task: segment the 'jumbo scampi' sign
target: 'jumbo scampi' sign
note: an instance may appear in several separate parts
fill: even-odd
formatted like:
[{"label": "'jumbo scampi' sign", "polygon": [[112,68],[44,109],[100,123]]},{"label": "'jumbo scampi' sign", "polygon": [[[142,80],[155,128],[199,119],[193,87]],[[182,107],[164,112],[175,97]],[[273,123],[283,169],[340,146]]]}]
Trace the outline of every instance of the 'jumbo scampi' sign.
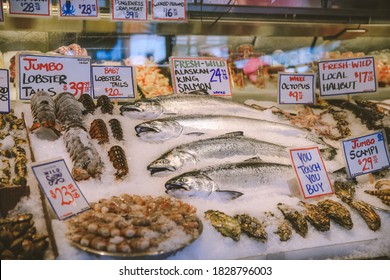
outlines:
[{"label": "'jumbo scampi' sign", "polygon": [[376,92],[377,88],[377,84],[375,70],[375,63],[373,57],[366,57],[362,58],[358,58],[326,61],[320,61],[318,64],[318,68],[320,87],[320,96],[327,96],[347,94],[362,93]]},{"label": "'jumbo scampi' sign", "polygon": [[232,94],[229,73],[226,60],[219,58],[178,58],[172,57],[170,60],[172,76],[172,80],[174,91],[179,94],[182,93],[196,91],[204,91],[211,95],[220,95],[229,96]]},{"label": "'jumbo scampi' sign", "polygon": [[326,169],[319,149],[318,147],[310,147],[308,148],[292,148],[289,150],[293,165],[300,187],[301,193],[305,199],[323,196],[333,194],[333,189]]},{"label": "'jumbo scampi' sign", "polygon": [[390,167],[390,161],[388,147],[385,135],[383,130],[377,132],[359,137],[345,140],[342,141],[342,145],[347,168],[348,175],[352,178],[361,175],[384,169]]},{"label": "'jumbo scampi' sign", "polygon": [[29,54],[20,54],[18,58],[19,76],[18,75],[19,93],[19,98],[22,100],[27,100],[31,99],[31,96],[38,91],[46,91],[53,96],[59,93],[66,91],[71,93],[77,98],[86,93],[90,94],[91,88],[91,61],[90,57],[53,56]]}]

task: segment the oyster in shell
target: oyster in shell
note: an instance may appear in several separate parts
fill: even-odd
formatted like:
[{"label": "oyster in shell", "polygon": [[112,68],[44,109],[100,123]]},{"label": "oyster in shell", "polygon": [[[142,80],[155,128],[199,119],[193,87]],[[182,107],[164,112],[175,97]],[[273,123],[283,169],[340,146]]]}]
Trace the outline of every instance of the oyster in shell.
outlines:
[{"label": "oyster in shell", "polygon": [[294,230],[303,237],[305,237],[308,231],[308,227],[307,222],[305,218],[305,216],[300,213],[295,209],[287,205],[282,203],[278,203],[277,205],[278,209],[282,212],[286,220],[290,222]]},{"label": "oyster in shell", "polygon": [[266,233],[264,224],[254,217],[252,217],[247,214],[238,214],[240,215],[235,215],[234,217],[239,223],[241,227],[242,232],[246,233],[248,236],[253,238],[258,241],[265,243],[267,240],[268,235]]},{"label": "oyster in shell", "polygon": [[301,201],[300,200],[299,205],[304,207],[305,211],[303,213],[305,217],[314,228],[319,231],[328,231],[330,228],[330,220],[328,216],[326,214],[319,206]]},{"label": "oyster in shell", "polygon": [[330,199],[325,199],[325,200],[318,202],[317,205],[325,212],[328,217],[343,227],[347,229],[351,229],[353,228],[353,224],[350,213],[347,208],[342,205],[342,204]]},{"label": "oyster in shell", "polygon": [[220,211],[216,210],[207,210],[205,213],[205,218],[209,220],[214,228],[215,228],[224,236],[229,237],[236,241],[239,241],[241,233],[241,227],[239,222],[235,218],[228,215]]},{"label": "oyster in shell", "polygon": [[381,220],[379,216],[375,211],[370,205],[363,201],[351,201],[350,206],[357,210],[359,214],[360,214],[367,224],[369,228],[373,231],[377,231],[381,226]]}]

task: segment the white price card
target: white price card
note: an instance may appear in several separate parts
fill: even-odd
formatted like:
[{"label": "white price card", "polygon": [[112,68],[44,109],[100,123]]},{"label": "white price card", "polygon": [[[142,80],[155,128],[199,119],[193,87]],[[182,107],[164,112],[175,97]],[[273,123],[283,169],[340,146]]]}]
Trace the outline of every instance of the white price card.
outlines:
[{"label": "white price card", "polygon": [[129,21],[146,21],[148,13],[148,1],[146,0],[133,1],[123,0],[111,0],[111,8],[112,20]]},{"label": "white price card", "polygon": [[18,59],[19,61],[19,98],[22,100],[27,100],[31,99],[32,94],[43,90],[48,92],[53,96],[65,91],[72,93],[77,99],[84,93],[90,94],[91,88],[91,61],[90,57],[53,56],[26,54],[20,54]]},{"label": "white price card", "polygon": [[59,220],[64,220],[87,210],[91,209],[89,204],[83,195],[77,184],[74,180],[64,160],[62,158],[48,162],[38,163],[33,165],[32,168],[34,174],[39,183],[41,188],[44,193],[57,216]]},{"label": "white price card", "polygon": [[0,113],[9,113],[10,111],[10,97],[9,78],[9,71],[6,69],[0,69]]},{"label": "white price card", "polygon": [[98,0],[58,0],[59,12],[59,17],[64,18],[97,18],[99,15],[99,11]]},{"label": "white price card", "polygon": [[363,93],[376,92],[377,88],[377,83],[374,58],[372,57],[362,57],[364,58],[359,58],[325,61],[320,61],[318,64],[318,71],[320,87],[320,96],[329,96],[346,94]]},{"label": "white price card", "polygon": [[298,74],[282,73],[278,73],[278,79],[279,83],[278,90],[279,104],[314,104],[315,100],[315,74]]},{"label": "white price card", "polygon": [[388,147],[386,137],[383,130],[370,134],[355,138],[348,139],[342,141],[342,145],[347,168],[347,173],[351,178],[376,171],[385,169],[390,167],[390,163]]},{"label": "white price card", "polygon": [[323,196],[333,194],[334,192],[325,166],[319,149],[318,147],[310,147],[308,148],[293,148],[289,150],[293,165],[300,187],[302,194],[305,199]]},{"label": "white price card", "polygon": [[102,95],[106,95],[110,98],[135,98],[135,72],[133,66],[92,66],[93,86],[94,98],[97,98]]},{"label": "white price card", "polygon": [[218,95],[229,96],[232,94],[230,78],[226,60],[219,58],[179,58],[171,57],[170,61],[172,76],[172,81],[175,93],[186,93],[196,91],[204,91],[211,95]]},{"label": "white price card", "polygon": [[176,20],[174,21],[180,20],[185,21],[186,19],[186,11],[187,9],[186,4],[186,0],[152,0],[152,20]]},{"label": "white price card", "polygon": [[41,16],[50,16],[51,14],[51,0],[9,0],[9,15]]}]

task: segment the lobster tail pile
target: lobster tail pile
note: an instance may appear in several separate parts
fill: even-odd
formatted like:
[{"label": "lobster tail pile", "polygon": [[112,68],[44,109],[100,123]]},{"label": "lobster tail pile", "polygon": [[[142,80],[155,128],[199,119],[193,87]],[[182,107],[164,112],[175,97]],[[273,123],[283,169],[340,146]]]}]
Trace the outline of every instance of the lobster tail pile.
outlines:
[{"label": "lobster tail pile", "polygon": [[35,132],[39,138],[49,140],[56,140],[60,136],[60,132],[61,128],[57,120],[55,112],[55,104],[51,96],[46,92],[42,91],[34,94],[31,99],[31,108],[32,114],[34,119],[33,124],[30,129],[31,132]]},{"label": "lobster tail pile", "polygon": [[82,94],[78,100],[84,107],[84,109],[82,113],[85,115],[89,113],[92,114],[93,114],[96,108],[96,106],[93,100],[93,99],[90,94]]},{"label": "lobster tail pile", "polygon": [[91,124],[90,128],[89,133],[92,139],[97,139],[99,144],[109,143],[109,137],[107,127],[105,123],[102,119],[95,119]]},{"label": "lobster tail pile", "polygon": [[104,95],[103,95],[99,97],[97,101],[97,107],[100,107],[102,113],[105,114],[113,114],[114,105],[111,101],[108,96]]},{"label": "lobster tail pile", "polygon": [[99,155],[96,149],[93,145],[90,137],[84,125],[83,120],[82,106],[73,95],[67,92],[63,92],[55,99],[56,114],[65,129],[64,138],[67,150],[74,164],[72,171],[72,175],[76,181],[87,179],[91,177],[99,177],[103,168],[103,164]]}]

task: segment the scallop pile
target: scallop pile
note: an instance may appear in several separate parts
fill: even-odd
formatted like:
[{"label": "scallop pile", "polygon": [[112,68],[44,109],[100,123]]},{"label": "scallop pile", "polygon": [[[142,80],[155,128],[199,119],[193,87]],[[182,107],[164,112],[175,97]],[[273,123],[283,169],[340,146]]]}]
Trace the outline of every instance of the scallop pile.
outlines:
[{"label": "scallop pile", "polygon": [[67,221],[68,229],[67,235],[74,245],[98,254],[102,253],[114,255],[118,254],[126,256],[149,255],[175,251],[189,244],[199,236],[202,228],[199,220],[196,215],[196,209],[192,206],[177,199],[164,197],[154,197],[123,194],[119,196],[114,196],[108,199],[102,199],[95,203],[91,203],[92,209],[76,216]]}]

